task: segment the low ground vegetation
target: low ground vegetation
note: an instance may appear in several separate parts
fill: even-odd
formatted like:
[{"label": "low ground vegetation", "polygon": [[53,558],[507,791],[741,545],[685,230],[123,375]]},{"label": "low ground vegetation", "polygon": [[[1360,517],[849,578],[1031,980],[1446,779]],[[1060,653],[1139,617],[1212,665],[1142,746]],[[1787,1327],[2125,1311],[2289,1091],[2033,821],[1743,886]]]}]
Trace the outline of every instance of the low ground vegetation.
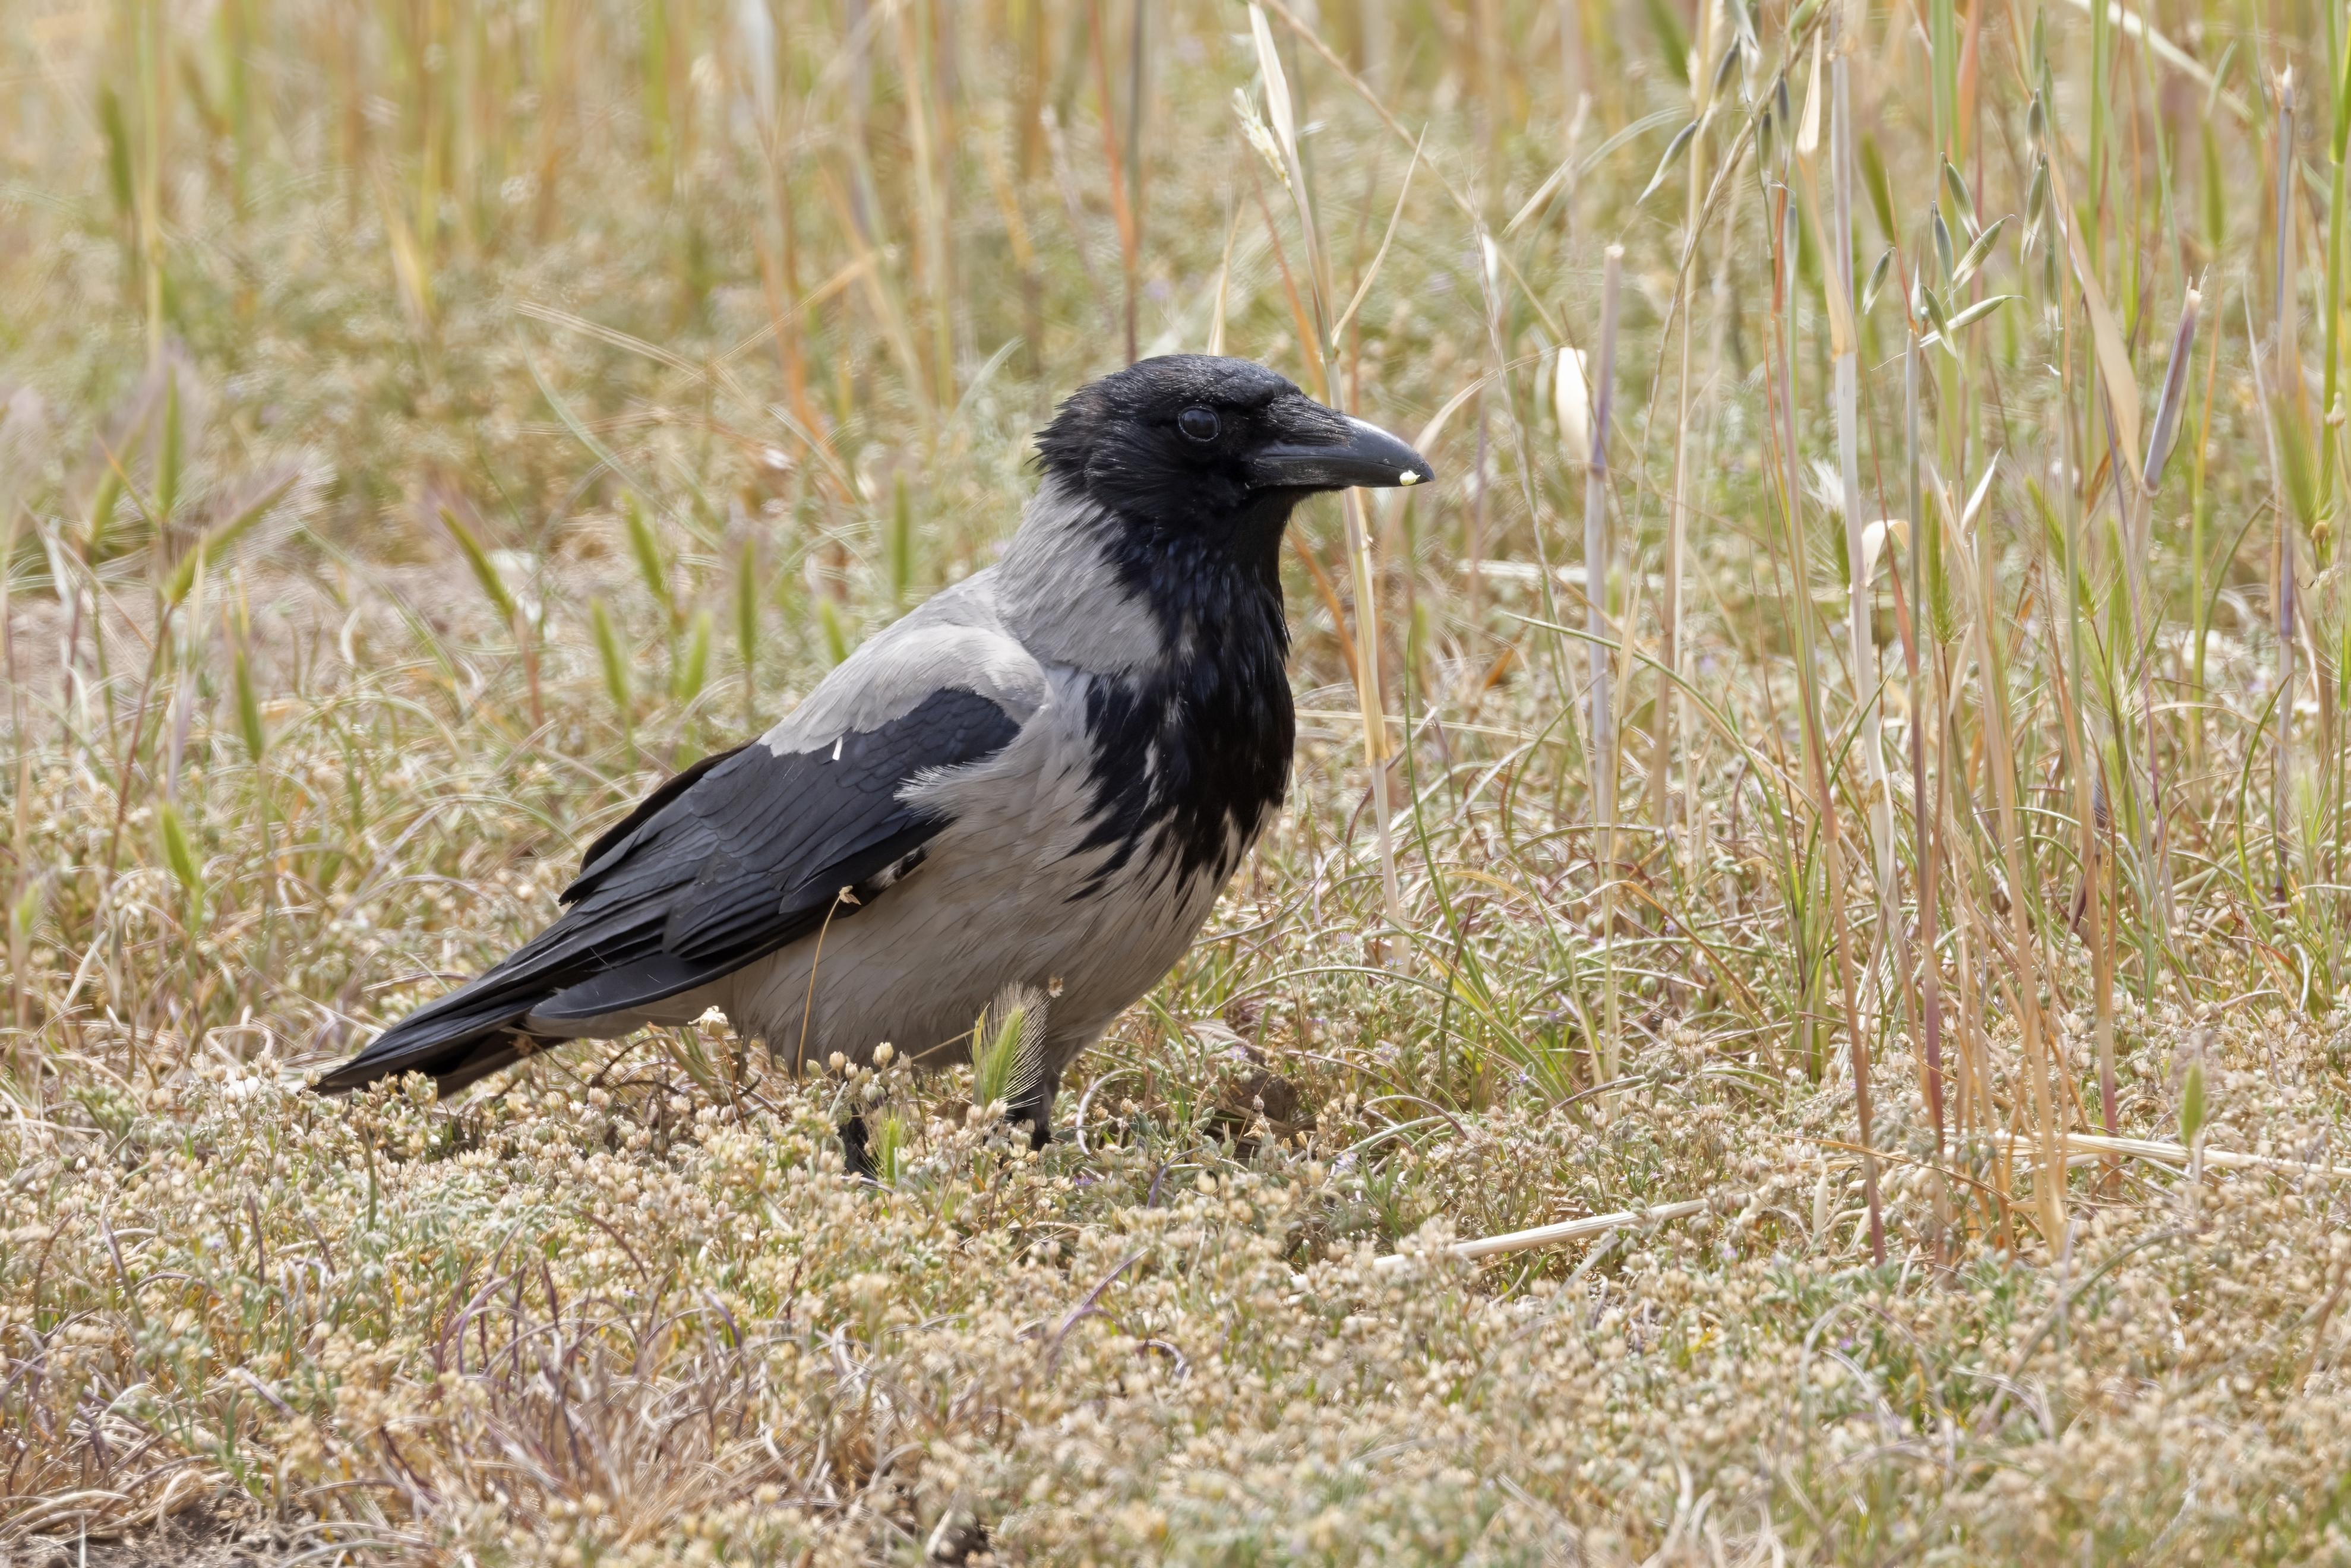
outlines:
[{"label": "low ground vegetation", "polygon": [[[2338,562],[2345,28],[2321,11],[1923,5],[1170,5],[68,4],[0,8],[0,490],[7,695],[0,1071],[0,1563],[2288,1563],[2351,1561],[2343,687],[2351,632]],[[1304,515],[1287,561],[1302,737],[1290,807],[1184,966],[1075,1070],[1061,1142],[1032,1154],[955,1072],[813,1069],[717,1021],[541,1057],[445,1105],[414,1082],[324,1102],[304,1081],[549,917],[582,843],[664,776],[778,715],[871,629],[992,557],[1026,495],[1025,441],[1060,391],[1142,351],[1247,352],[1420,444],[1437,486]],[[1613,1214],[1568,1243],[1463,1257],[1457,1243]],[[852,1108],[873,1128],[878,1182],[845,1177],[833,1127]]]}]

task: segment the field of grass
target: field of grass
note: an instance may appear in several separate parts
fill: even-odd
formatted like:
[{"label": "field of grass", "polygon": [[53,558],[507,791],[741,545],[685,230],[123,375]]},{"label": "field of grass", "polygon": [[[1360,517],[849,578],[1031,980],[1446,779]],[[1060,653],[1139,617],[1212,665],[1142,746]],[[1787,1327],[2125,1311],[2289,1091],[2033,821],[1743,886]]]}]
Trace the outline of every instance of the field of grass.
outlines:
[{"label": "field of grass", "polygon": [[[0,0],[0,1563],[2351,1563],[2351,588],[2337,545],[2351,476],[2341,378],[2351,16],[2309,0]],[[1440,483],[1305,510],[1285,557],[1302,737],[1289,808],[1181,968],[1072,1071],[1061,1141],[1032,1155],[955,1075],[785,1071],[719,1022],[541,1057],[445,1105],[419,1082],[327,1103],[304,1082],[547,920],[584,843],[668,773],[776,718],[865,634],[993,556],[1030,488],[1026,443],[1061,393],[1137,354],[1208,348],[1255,357],[1420,445]],[[874,1128],[880,1182],[845,1177],[832,1127],[854,1105]],[[1464,1244],[1585,1219],[1538,1245]]]}]

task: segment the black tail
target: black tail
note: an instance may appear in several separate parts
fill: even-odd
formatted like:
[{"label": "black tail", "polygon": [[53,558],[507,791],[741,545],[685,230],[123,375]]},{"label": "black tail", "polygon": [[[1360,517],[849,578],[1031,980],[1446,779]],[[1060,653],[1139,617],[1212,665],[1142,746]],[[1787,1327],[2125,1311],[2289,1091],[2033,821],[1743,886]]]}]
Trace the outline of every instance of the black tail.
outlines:
[{"label": "black tail", "polygon": [[417,1071],[432,1077],[443,1094],[447,1095],[509,1065],[543,1042],[520,1027],[536,998],[516,996],[512,986],[496,984],[496,971],[409,1015],[383,1032],[364,1051],[319,1077],[311,1086],[317,1092],[337,1094],[360,1089],[385,1078]]},{"label": "black tail", "polygon": [[322,1093],[344,1092],[405,1071],[421,1071],[433,1077],[444,1095],[511,1064],[539,1045],[552,1042],[524,1029],[525,1019],[551,1007],[561,1017],[564,992],[618,967],[632,967],[659,948],[667,902],[642,897],[639,888],[624,883],[578,904],[497,964],[461,988],[419,1009],[387,1030],[359,1055],[320,1077],[312,1087]]},{"label": "black tail", "polygon": [[[454,1092],[555,1040],[523,1027],[534,1014],[559,1019],[601,1017],[685,989],[709,976],[702,970],[662,963],[659,950],[668,905],[636,896],[634,888],[622,886],[574,907],[528,943],[468,984],[421,1008],[387,1030],[358,1056],[320,1077],[312,1087],[322,1093],[344,1092],[407,1071],[431,1075],[444,1094]],[[641,982],[618,987],[617,998],[603,996],[615,979]]]}]

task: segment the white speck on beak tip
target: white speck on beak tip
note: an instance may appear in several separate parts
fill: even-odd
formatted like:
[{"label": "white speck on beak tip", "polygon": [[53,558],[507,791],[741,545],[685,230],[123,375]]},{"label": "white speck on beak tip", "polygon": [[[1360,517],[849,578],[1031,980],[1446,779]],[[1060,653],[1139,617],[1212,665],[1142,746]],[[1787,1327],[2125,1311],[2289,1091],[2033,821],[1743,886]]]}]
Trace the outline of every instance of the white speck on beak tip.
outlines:
[{"label": "white speck on beak tip", "polygon": [[1408,487],[1416,485],[1419,481],[1419,477],[1416,471],[1408,469],[1400,472],[1398,483],[1400,486]]}]

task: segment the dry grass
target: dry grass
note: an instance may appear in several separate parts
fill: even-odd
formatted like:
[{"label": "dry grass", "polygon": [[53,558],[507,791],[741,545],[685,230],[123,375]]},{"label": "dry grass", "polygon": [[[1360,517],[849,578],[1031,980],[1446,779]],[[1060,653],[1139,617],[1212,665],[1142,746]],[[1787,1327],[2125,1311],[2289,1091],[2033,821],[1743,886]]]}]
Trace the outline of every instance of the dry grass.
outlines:
[{"label": "dry grass", "polygon": [[[0,507],[7,693],[0,1100],[0,1563],[250,1550],[288,1562],[2303,1562],[2351,1560],[2344,830],[2351,613],[2339,568],[2344,18],[2200,6],[1434,5],[1001,4],[0,3]],[[787,1078],[715,1025],[540,1059],[447,1107],[403,1087],[321,1103],[302,1079],[545,920],[584,840],[662,776],[782,711],[864,632],[989,558],[1019,513],[1026,438],[1059,392],[1138,352],[1220,342],[1422,442],[1440,486],[1302,517],[1289,571],[1304,735],[1290,808],[1185,966],[1075,1072],[1072,1139],[1035,1155],[969,1108],[969,1075]],[[1447,1241],[1692,1201],[1595,1240],[1462,1261]],[[847,1181],[831,1127],[862,1105],[889,1179]]]}]

